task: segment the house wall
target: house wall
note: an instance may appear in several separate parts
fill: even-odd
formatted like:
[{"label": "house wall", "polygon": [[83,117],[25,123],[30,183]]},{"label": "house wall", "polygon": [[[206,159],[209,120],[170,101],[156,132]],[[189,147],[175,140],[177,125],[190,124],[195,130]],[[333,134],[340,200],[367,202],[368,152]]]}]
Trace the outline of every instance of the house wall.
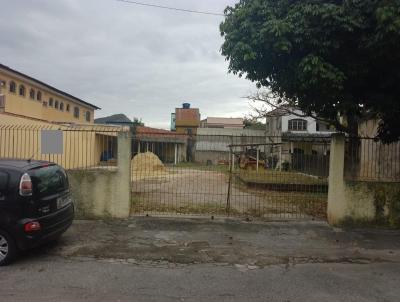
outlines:
[{"label": "house wall", "polygon": [[[28,79],[6,72],[0,69],[0,81],[4,81],[5,85],[1,90],[0,94],[3,93],[5,102],[4,112],[20,115],[52,122],[66,122],[84,124],[94,123],[94,109],[47,88],[46,87]],[[64,110],[57,109],[54,107],[55,101],[57,101],[64,104]],[[25,86],[25,96],[19,96],[19,88],[21,84]],[[10,84],[13,80],[16,84],[16,92],[10,92]],[[74,118],[74,107],[79,107],[79,118]],[[33,88],[35,92],[35,99],[30,99],[30,90]],[[40,91],[42,95],[41,100],[37,100],[37,92]],[[87,110],[90,114],[90,120],[86,121],[86,114]],[[51,97],[53,100],[53,105],[52,107],[48,104]],[[71,110],[67,111],[67,106],[68,104]]]},{"label": "house wall", "polygon": [[[315,119],[311,117],[301,117],[301,118],[293,114],[289,114],[281,117],[282,119],[282,132],[288,132],[289,130],[288,128],[289,120],[294,119],[300,119],[307,120],[307,131],[295,131],[298,133],[307,133],[314,134],[318,133],[316,125],[317,123]],[[300,111],[296,110],[295,113],[300,114],[304,114]]]},{"label": "house wall", "polygon": [[295,131],[295,133],[316,134],[323,132],[334,132],[330,130],[326,124],[319,122],[311,117],[299,117],[298,115],[302,115],[304,115],[304,113],[298,110],[293,110],[297,115],[286,113],[288,114],[284,114],[277,116],[267,116],[266,120],[267,124],[266,127],[267,135],[274,136],[278,136],[282,134],[282,132],[293,132],[289,130],[289,121],[293,119],[302,119],[307,121],[307,131]]}]

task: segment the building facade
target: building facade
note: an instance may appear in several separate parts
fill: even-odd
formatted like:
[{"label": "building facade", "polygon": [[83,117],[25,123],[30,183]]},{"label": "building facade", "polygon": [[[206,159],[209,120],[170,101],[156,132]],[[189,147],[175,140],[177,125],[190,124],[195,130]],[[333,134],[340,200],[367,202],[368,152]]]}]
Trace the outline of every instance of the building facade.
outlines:
[{"label": "building facade", "polygon": [[6,113],[40,120],[48,122],[84,124],[91,124],[94,120],[94,111],[100,108],[40,81],[18,71],[12,69],[4,65],[0,64],[0,113]]},{"label": "building facade", "polygon": [[184,103],[182,108],[175,108],[175,131],[180,134],[195,135],[197,132],[197,130],[200,126],[200,112],[198,108],[191,108],[189,103]]}]

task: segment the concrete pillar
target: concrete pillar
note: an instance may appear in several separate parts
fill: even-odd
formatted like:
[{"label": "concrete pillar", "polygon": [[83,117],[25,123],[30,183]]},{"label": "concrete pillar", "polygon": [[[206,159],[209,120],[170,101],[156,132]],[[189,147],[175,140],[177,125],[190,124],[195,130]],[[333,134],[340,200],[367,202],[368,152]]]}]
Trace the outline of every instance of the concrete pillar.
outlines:
[{"label": "concrete pillar", "polygon": [[347,207],[345,194],[344,171],[345,147],[345,136],[342,134],[332,134],[330,156],[329,179],[328,202],[328,214],[327,212],[328,219],[329,224],[336,224],[346,218]]},{"label": "concrete pillar", "polygon": [[113,203],[111,208],[113,213],[110,213],[113,218],[128,218],[130,213],[131,199],[131,138],[129,132],[120,132],[118,135],[118,164],[117,177],[115,183],[114,182],[113,199],[109,201]]}]

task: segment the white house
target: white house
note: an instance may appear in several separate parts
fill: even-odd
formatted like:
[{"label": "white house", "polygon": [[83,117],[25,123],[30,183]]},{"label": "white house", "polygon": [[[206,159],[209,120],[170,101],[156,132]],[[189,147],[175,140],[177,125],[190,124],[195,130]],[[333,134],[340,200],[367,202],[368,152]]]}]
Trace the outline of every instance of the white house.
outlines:
[{"label": "white house", "polygon": [[280,167],[285,162],[293,166],[300,165],[298,162],[307,160],[311,165],[312,160],[318,156],[326,158],[329,153],[329,146],[331,134],[334,132],[327,124],[317,120],[315,118],[308,116],[298,109],[290,106],[283,105],[271,111],[266,114],[266,141],[268,145],[267,153],[272,160],[273,166]]}]

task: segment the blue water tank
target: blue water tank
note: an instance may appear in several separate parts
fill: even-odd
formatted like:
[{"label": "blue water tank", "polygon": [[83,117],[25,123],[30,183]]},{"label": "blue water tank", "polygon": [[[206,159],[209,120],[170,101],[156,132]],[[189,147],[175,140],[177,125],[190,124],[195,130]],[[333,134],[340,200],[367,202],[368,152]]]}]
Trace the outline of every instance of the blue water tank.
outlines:
[{"label": "blue water tank", "polygon": [[190,105],[191,107],[190,103],[183,103],[182,108],[185,109],[190,109]]}]

